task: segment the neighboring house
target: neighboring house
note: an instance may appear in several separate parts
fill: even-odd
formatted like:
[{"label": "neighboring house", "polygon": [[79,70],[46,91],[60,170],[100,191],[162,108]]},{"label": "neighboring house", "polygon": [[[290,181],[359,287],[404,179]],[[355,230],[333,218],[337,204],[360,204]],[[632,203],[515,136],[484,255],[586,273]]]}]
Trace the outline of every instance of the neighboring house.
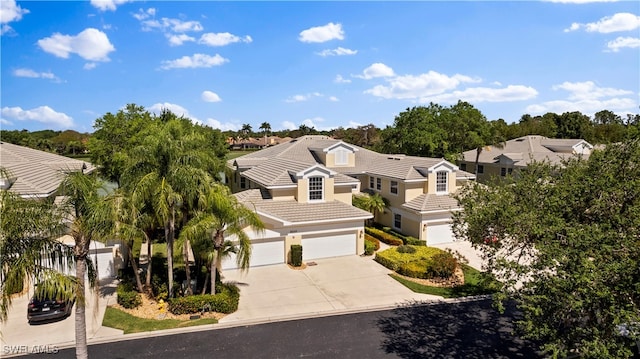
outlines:
[{"label": "neighboring house", "polygon": [[0,142],[0,166],[9,176],[0,174],[0,190],[7,190],[26,198],[55,198],[65,173],[79,171],[86,173],[94,172],[95,168],[91,163],[17,145],[4,142]]},{"label": "neighboring house", "polygon": [[[594,147],[583,139],[552,139],[537,135],[530,135],[504,142],[503,147],[487,146],[482,149],[478,162],[477,181],[482,182],[494,178],[500,178],[526,167],[534,161],[540,162],[544,161],[554,164],[559,164],[573,156],[579,155],[588,158]],[[473,149],[463,153],[463,158],[460,162],[460,168],[475,174],[475,166],[477,151]]]},{"label": "neighboring house", "polygon": [[234,150],[252,150],[261,149],[289,141],[291,138],[289,137],[281,138],[277,136],[264,136],[262,137],[251,138],[243,139],[236,139],[232,137],[227,139],[227,144],[229,145],[229,149]]},{"label": "neighboring house", "polygon": [[[376,217],[376,221],[406,235],[412,236],[431,244],[451,242],[454,238],[451,229],[451,211],[458,210],[457,202],[451,195],[468,180],[473,179],[472,174],[459,170],[457,166],[443,159],[381,154],[325,136],[308,135],[228,161],[230,186],[240,202],[255,209],[266,226],[266,231],[262,234],[247,231],[253,240],[252,265],[283,263],[289,259],[290,245],[302,243],[304,260],[347,255],[363,254],[364,248],[364,221],[373,215],[352,205],[352,195],[362,191],[377,192],[389,201],[389,207]],[[233,258],[224,262],[223,267],[230,268],[235,266]]]},{"label": "neighboring house", "polygon": [[[80,171],[87,174],[92,173],[96,168],[91,163],[17,145],[4,142],[0,142],[0,166],[3,170],[0,174],[0,190],[7,190],[23,197],[35,200],[51,200],[55,203],[61,203],[65,199],[58,191],[66,173]],[[119,241],[115,240],[107,243],[91,242],[90,256],[98,270],[97,274],[99,279],[116,276],[118,269],[122,268],[123,258],[127,258],[127,253],[121,253],[127,246],[122,246]],[[59,238],[58,240],[69,245],[73,245],[73,240],[68,234]],[[63,271],[69,273],[68,269]]]}]

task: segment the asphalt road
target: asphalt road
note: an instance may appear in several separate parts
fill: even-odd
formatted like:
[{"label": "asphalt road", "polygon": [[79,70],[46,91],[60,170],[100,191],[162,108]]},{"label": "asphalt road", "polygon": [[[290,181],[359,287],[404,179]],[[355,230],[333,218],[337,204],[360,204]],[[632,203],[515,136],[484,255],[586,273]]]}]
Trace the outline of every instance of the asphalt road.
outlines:
[{"label": "asphalt road", "polygon": [[[489,300],[471,302],[420,306],[408,305],[397,309],[265,324],[149,338],[89,346],[90,359],[141,358],[257,358],[422,358],[540,358],[533,345],[513,336],[513,311],[500,315],[492,309]],[[64,358],[75,358],[74,349],[68,349],[47,357]]]}]

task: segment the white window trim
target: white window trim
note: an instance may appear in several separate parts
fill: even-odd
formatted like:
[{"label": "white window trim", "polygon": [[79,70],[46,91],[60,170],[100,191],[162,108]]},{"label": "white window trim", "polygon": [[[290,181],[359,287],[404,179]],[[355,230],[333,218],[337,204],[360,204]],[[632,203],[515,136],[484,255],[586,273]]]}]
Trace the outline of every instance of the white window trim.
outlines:
[{"label": "white window trim", "polygon": [[376,189],[377,191],[381,191],[382,189],[382,179],[380,177],[376,177]]},{"label": "white window trim", "polygon": [[[390,194],[395,195],[397,196],[399,191],[399,182],[397,181],[391,180],[389,190]],[[395,187],[396,192],[394,194],[393,189]],[[393,185],[395,182],[395,186]]]},{"label": "white window trim", "polygon": [[[440,171],[436,172],[436,193],[439,194],[445,194],[449,193],[449,172],[445,171]],[[444,174],[444,183],[445,189],[443,190],[439,190],[438,188],[442,183],[439,182],[439,178],[438,178],[440,174]]]},{"label": "white window trim", "polygon": [[[402,228],[402,215],[399,213],[393,213],[393,228],[401,230]],[[396,226],[396,216],[399,216],[399,220],[400,226]]]},{"label": "white window trim", "polygon": [[[325,197],[324,194],[324,190],[325,178],[321,176],[313,176],[308,178],[308,187],[307,191],[308,201],[311,202],[323,202]],[[321,198],[317,199],[312,199],[311,193],[316,191],[317,193],[318,189],[312,189],[312,179],[319,179],[320,181],[320,187],[319,191],[320,191]]]}]

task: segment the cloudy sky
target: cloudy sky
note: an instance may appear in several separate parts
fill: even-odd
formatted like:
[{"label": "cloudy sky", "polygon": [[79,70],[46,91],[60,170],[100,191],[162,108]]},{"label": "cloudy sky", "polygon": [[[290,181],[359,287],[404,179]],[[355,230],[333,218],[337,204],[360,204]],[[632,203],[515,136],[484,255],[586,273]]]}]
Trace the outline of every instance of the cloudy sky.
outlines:
[{"label": "cloudy sky", "polygon": [[106,0],[41,2],[1,0],[1,108],[0,125],[2,129],[70,129],[92,133],[95,119],[134,103],[156,113],[165,107],[194,121],[225,130],[237,130],[246,122],[256,130],[265,121],[275,130],[298,127],[302,124],[324,130],[339,127],[352,127],[372,123],[381,128],[393,124],[394,117],[407,108],[432,102],[447,106],[462,100],[470,102],[490,120],[501,118],[509,123],[518,121],[523,114],[576,111],[591,115],[606,108],[619,114],[638,113],[640,101],[640,4],[636,1],[561,0],[557,1],[363,2],[186,2]]}]

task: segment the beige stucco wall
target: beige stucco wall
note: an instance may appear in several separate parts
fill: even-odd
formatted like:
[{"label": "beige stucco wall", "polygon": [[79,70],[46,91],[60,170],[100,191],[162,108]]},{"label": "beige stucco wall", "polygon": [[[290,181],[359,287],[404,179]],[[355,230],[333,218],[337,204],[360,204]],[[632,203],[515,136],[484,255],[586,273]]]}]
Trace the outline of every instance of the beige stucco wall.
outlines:
[{"label": "beige stucco wall", "polygon": [[308,201],[308,179],[304,178],[303,179],[299,179],[297,185],[297,189],[296,200],[300,203],[307,203]]},{"label": "beige stucco wall", "polygon": [[429,172],[427,176],[428,180],[427,189],[427,193],[430,194],[435,194],[436,192],[436,173],[434,172]]},{"label": "beige stucco wall", "polygon": [[407,202],[425,193],[425,187],[428,186],[428,183],[422,182],[413,182],[409,183],[403,184],[404,188],[404,202]]},{"label": "beige stucco wall", "polygon": [[297,194],[297,188],[289,188],[285,189],[275,189],[269,190],[269,191],[271,195],[274,200],[288,200],[295,199]]},{"label": "beige stucco wall", "polygon": [[323,187],[324,193],[324,200],[328,202],[332,201],[334,200],[335,182],[334,178],[325,178]]},{"label": "beige stucco wall", "polygon": [[353,193],[350,187],[346,186],[341,186],[337,187],[334,187],[334,200],[335,200],[351,205],[352,203],[352,197]]}]

